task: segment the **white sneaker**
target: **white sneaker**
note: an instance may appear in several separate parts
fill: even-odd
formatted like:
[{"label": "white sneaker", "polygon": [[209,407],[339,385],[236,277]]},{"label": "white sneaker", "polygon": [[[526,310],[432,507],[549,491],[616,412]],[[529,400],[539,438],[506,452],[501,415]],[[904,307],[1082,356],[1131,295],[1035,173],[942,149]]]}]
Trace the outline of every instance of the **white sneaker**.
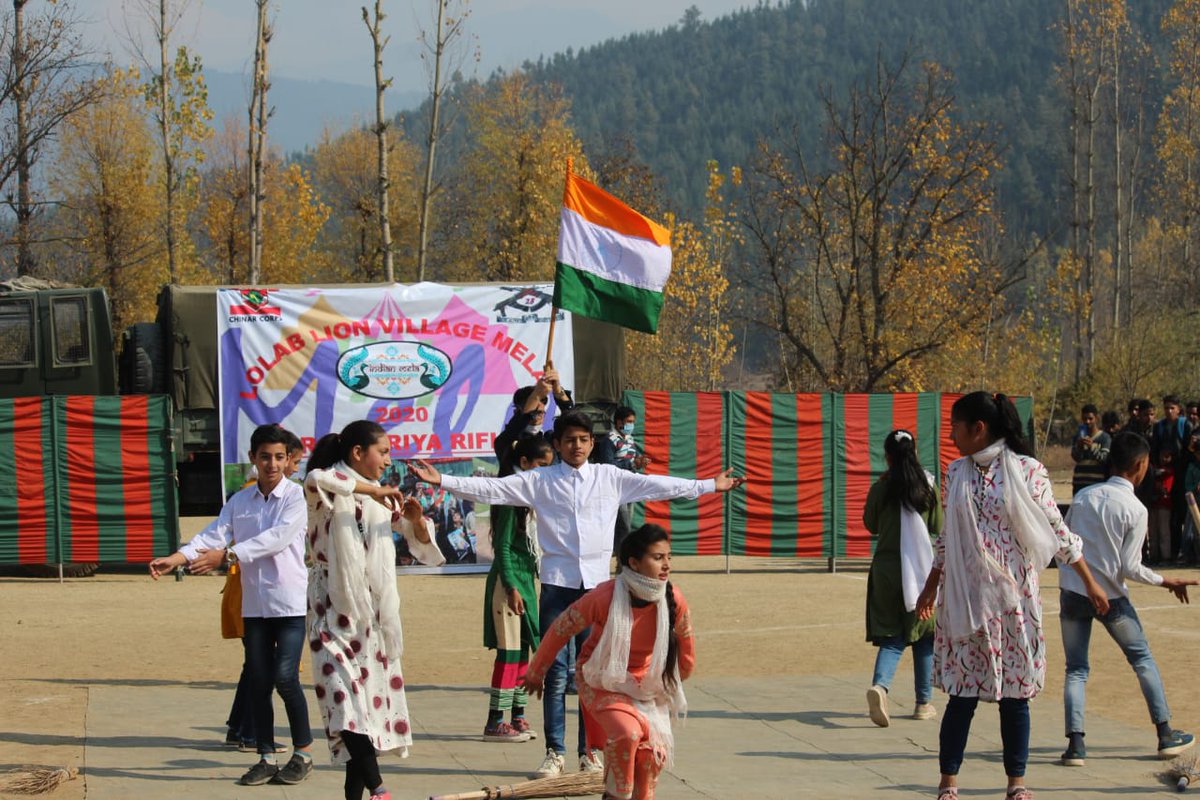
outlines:
[{"label": "white sneaker", "polygon": [[880,727],[888,727],[890,723],[886,690],[877,685],[873,685],[866,693],[869,710],[869,715],[873,723]]},{"label": "white sneaker", "polygon": [[563,755],[557,752],[552,749],[548,748],[543,761],[539,768],[533,773],[532,777],[537,778],[551,777],[559,775],[563,773],[565,768],[565,760]]},{"label": "white sneaker", "polygon": [[579,771],[585,773],[598,773],[604,770],[601,752],[597,750],[590,750],[584,755],[580,756],[579,765]]},{"label": "white sneaker", "polygon": [[938,713],[935,707],[929,703],[917,703],[912,716],[913,720],[928,720],[935,719]]}]

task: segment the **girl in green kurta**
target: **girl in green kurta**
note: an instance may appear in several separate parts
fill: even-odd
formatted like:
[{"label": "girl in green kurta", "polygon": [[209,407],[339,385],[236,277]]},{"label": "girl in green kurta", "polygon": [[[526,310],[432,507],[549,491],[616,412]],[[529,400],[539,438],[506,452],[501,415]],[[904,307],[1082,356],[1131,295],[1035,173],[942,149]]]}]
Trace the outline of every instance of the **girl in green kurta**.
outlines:
[{"label": "girl in green kurta", "polygon": [[[526,741],[537,736],[523,715],[527,700],[523,684],[530,652],[536,650],[539,643],[538,599],[535,581],[538,573],[538,548],[533,514],[529,509],[495,505],[490,511],[494,557],[485,585],[484,614],[484,645],[497,651],[491,682],[489,713],[483,736],[484,741],[510,742]],[[514,467],[523,471],[550,464],[554,455],[549,442],[541,437],[529,437],[518,442],[514,450]],[[504,712],[511,710],[511,723],[504,721]]]},{"label": "girl in green kurta", "polygon": [[889,470],[870,488],[863,514],[864,525],[877,540],[868,579],[866,610],[866,638],[878,648],[871,688],[866,692],[870,717],[875,724],[885,728],[890,724],[887,693],[906,645],[913,649],[916,704],[913,719],[933,719],[937,712],[931,704],[934,619],[920,620],[914,609],[932,562],[932,541],[941,528],[941,504],[932,476],[923,469],[917,457],[914,436],[906,430],[895,430],[888,435],[883,445]]}]

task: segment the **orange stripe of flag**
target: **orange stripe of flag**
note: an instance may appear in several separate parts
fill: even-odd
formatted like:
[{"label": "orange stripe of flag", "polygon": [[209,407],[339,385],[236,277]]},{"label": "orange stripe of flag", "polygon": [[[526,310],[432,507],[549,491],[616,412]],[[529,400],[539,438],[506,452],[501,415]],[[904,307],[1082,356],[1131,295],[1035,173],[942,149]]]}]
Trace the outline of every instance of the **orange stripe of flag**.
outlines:
[{"label": "orange stripe of flag", "polygon": [[568,173],[564,197],[564,206],[574,211],[590,222],[621,234],[650,240],[660,245],[670,245],[670,232],[664,227],[634,210],[617,198],[594,184],[572,173]]}]

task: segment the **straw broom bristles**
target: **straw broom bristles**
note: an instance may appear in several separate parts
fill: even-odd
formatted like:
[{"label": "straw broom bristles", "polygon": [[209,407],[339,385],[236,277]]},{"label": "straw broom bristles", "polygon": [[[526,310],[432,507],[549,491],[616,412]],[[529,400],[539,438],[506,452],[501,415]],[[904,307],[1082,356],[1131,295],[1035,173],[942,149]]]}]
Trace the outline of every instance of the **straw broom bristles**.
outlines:
[{"label": "straw broom bristles", "polygon": [[428,800],[523,800],[527,798],[547,798],[598,795],[604,793],[604,778],[602,773],[579,773],[538,779],[516,784],[484,788],[480,790],[471,792],[431,796]]},{"label": "straw broom bristles", "polygon": [[1178,758],[1163,772],[1159,773],[1158,777],[1166,783],[1174,785],[1177,790],[1181,792],[1187,789],[1189,784],[1195,782],[1200,782],[1200,767],[1197,755]]},{"label": "straw broom bristles", "polygon": [[62,783],[74,779],[78,774],[78,770],[73,767],[54,768],[37,766],[25,766],[19,768],[8,770],[3,774],[10,776],[0,786],[0,790],[7,793],[32,795],[49,793],[58,787]]}]

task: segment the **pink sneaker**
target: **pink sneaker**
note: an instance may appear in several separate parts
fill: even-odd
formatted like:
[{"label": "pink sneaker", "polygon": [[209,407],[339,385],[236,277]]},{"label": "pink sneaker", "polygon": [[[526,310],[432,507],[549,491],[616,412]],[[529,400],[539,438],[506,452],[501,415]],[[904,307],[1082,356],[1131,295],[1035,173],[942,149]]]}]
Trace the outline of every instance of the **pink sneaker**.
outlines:
[{"label": "pink sneaker", "polygon": [[514,717],[511,721],[510,726],[515,732],[528,734],[529,739],[537,739],[537,734],[529,723],[526,718],[522,717]]},{"label": "pink sneaker", "polygon": [[493,726],[486,726],[483,733],[483,741],[488,742],[523,742],[530,740],[530,735],[525,732],[519,732],[506,722],[502,721]]}]

